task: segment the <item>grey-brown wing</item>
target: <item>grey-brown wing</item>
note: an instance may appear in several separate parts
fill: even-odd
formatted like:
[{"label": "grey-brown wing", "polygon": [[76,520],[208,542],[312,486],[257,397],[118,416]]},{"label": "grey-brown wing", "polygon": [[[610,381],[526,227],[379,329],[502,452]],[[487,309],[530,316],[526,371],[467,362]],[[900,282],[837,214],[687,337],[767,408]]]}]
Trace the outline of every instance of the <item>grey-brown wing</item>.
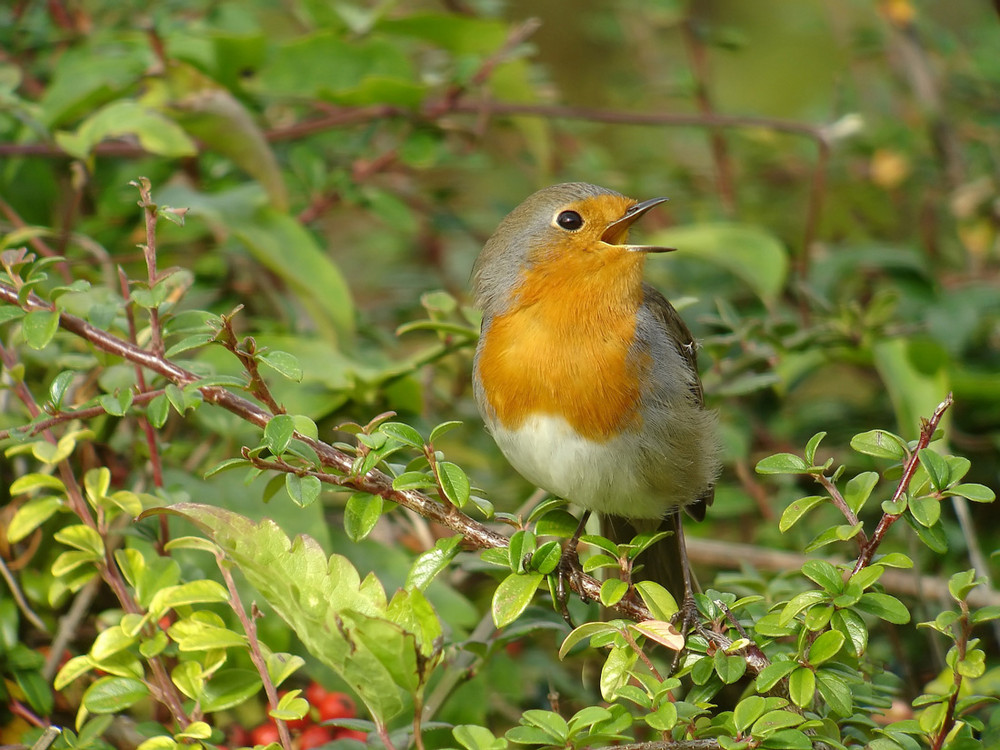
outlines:
[{"label": "grey-brown wing", "polygon": [[[680,354],[686,359],[696,376],[691,386],[691,391],[700,405],[704,405],[703,387],[698,372],[696,344],[686,324],[671,303],[657,290],[649,284],[643,283],[644,302],[662,324]],[[704,520],[707,510],[714,500],[715,489],[714,484],[697,500],[683,508],[696,521]]]}]

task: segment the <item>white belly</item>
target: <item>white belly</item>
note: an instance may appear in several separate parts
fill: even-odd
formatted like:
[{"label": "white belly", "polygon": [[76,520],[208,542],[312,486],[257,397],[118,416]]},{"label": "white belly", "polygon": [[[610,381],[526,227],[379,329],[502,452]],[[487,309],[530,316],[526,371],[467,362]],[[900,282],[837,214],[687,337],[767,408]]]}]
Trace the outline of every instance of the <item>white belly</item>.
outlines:
[{"label": "white belly", "polygon": [[636,518],[659,519],[673,506],[669,494],[651,487],[641,465],[644,457],[636,444],[637,436],[621,436],[605,442],[595,442],[579,437],[561,417],[537,414],[530,417],[517,429],[511,430],[495,424],[491,425],[491,431],[499,447],[516,470],[529,481],[553,494],[596,512]]}]

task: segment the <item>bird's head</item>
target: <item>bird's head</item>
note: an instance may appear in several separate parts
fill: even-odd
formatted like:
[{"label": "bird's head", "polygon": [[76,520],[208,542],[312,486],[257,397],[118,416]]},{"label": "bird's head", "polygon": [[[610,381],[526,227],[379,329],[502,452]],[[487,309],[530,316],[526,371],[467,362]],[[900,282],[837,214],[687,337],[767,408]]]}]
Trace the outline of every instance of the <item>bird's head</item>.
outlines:
[{"label": "bird's head", "polygon": [[529,274],[537,279],[540,274],[555,291],[563,282],[579,287],[584,280],[639,290],[645,256],[651,252],[669,252],[672,248],[628,243],[629,228],[648,210],[668,199],[656,198],[640,202],[610,190],[586,183],[565,183],[546,188],[531,195],[503,220],[478,257],[474,271],[474,288],[478,305],[488,314],[502,311],[516,296],[519,288]]}]

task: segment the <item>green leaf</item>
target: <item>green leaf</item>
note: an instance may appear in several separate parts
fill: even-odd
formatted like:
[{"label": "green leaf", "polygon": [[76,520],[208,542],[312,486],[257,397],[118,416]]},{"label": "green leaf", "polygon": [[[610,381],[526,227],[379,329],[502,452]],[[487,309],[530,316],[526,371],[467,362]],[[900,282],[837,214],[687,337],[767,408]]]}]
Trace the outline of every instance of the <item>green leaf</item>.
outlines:
[{"label": "green leaf", "polygon": [[54,678],[53,686],[56,691],[61,691],[76,679],[81,676],[87,673],[93,669],[93,663],[89,655],[79,655],[68,660],[60,669]]},{"label": "green leaf", "polygon": [[675,227],[653,233],[648,239],[651,244],[681,248],[686,255],[693,254],[727,270],[741,279],[766,303],[773,303],[784,287],[788,271],[788,254],[782,242],[774,235],[762,230],[757,226],[733,223],[713,223],[705,222],[687,226]]},{"label": "green leaf", "polygon": [[957,601],[961,601],[965,600],[974,588],[984,583],[985,579],[981,578],[977,578],[975,570],[971,569],[951,575],[948,584],[949,593]]},{"label": "green leaf", "polygon": [[56,491],[64,495],[66,494],[66,489],[64,483],[57,477],[49,474],[31,473],[20,477],[11,483],[9,490],[10,495],[14,496],[31,492],[38,489],[47,489]]},{"label": "green leaf", "polygon": [[294,382],[301,382],[303,377],[303,370],[298,358],[287,352],[276,350],[272,350],[257,354],[257,362],[265,365],[286,378]]},{"label": "green leaf", "polygon": [[907,624],[910,619],[910,614],[907,608],[897,599],[889,595],[875,592],[865,592],[855,606],[859,610],[876,616],[882,619],[895,624]]},{"label": "green leaf", "polygon": [[513,622],[520,616],[530,603],[544,577],[542,573],[527,573],[525,574],[512,574],[506,577],[498,586],[494,594],[492,604],[492,611],[494,623],[497,628],[503,627]]},{"label": "green leaf", "polygon": [[304,666],[306,662],[302,657],[293,654],[280,652],[276,653],[272,652],[266,656],[266,666],[267,672],[273,682],[276,686],[280,685],[297,670]]},{"label": "green leaf", "polygon": [[803,708],[809,706],[812,702],[815,693],[816,683],[815,673],[810,669],[806,667],[799,667],[789,675],[789,696],[794,704]]},{"label": "green leaf", "polygon": [[82,524],[76,524],[59,529],[52,537],[58,542],[98,557],[103,557],[105,549],[103,540],[98,532],[92,527]]},{"label": "green leaf", "polygon": [[752,732],[755,736],[759,736],[767,734],[779,729],[797,726],[805,720],[803,716],[787,710],[774,710],[766,713],[753,724]]},{"label": "green leaf", "polygon": [[306,536],[290,541],[274,522],[266,519],[258,523],[217,507],[187,503],[171,506],[167,511],[191,520],[213,539],[273,608],[289,624],[311,654],[335,671],[363,700],[372,716],[383,722],[404,710],[403,691],[412,697],[424,678],[420,664],[434,665],[434,659],[418,660],[416,636],[388,617],[386,595],[373,575],[362,581],[355,568],[342,555],[327,557],[317,542]]},{"label": "green leaf", "polygon": [[941,503],[935,496],[922,496],[920,497],[913,497],[909,499],[908,506],[915,520],[924,527],[930,527],[937,523],[940,518],[941,510]]},{"label": "green leaf", "polygon": [[100,678],[87,688],[82,699],[82,706],[91,713],[97,714],[120,713],[144,698],[149,694],[148,688],[139,680],[131,678],[110,676]]},{"label": "green leaf", "polygon": [[571,649],[579,643],[586,639],[589,639],[595,636],[604,636],[613,634],[619,632],[618,629],[614,624],[606,622],[590,622],[577,627],[567,635],[560,647],[559,654],[559,659],[564,659]]},{"label": "green leaf", "polygon": [[203,332],[193,334],[184,338],[167,349],[164,356],[169,359],[183,353],[206,345],[212,342],[215,337],[214,333]]},{"label": "green leaf", "polygon": [[925,448],[918,451],[918,455],[921,465],[927,473],[934,491],[944,491],[950,483],[951,472],[947,460],[934,450],[929,448]]},{"label": "green leaf", "polygon": [[539,546],[534,552],[531,557],[529,568],[545,575],[549,575],[555,571],[558,566],[562,556],[562,549],[558,542],[554,541],[549,541]]},{"label": "green leaf", "polygon": [[756,468],[757,473],[766,475],[771,474],[809,474],[810,465],[802,457],[789,453],[779,453],[765,458],[757,463]]},{"label": "green leaf", "polygon": [[102,107],[85,119],[75,132],[58,131],[55,135],[56,143],[70,155],[77,159],[86,160],[95,146],[106,139],[124,136],[134,136],[144,150],[150,153],[168,157],[184,157],[197,155],[197,146],[185,133],[182,128],[154,110],[132,99],[122,99]]},{"label": "green leaf", "polygon": [[850,445],[857,452],[877,458],[885,458],[900,461],[906,457],[906,443],[901,437],[886,431],[877,429],[856,435],[851,440]]},{"label": "green leaf", "polygon": [[961,483],[950,488],[947,494],[962,496],[974,502],[987,503],[993,502],[996,497],[995,492],[991,489],[981,484],[971,483]]},{"label": "green leaf", "polygon": [[206,579],[192,581],[178,585],[162,588],[155,593],[148,607],[150,614],[154,619],[158,619],[172,609],[183,606],[194,604],[220,603],[229,601],[229,594],[225,587],[215,581]]},{"label": "green leaf", "polygon": [[879,481],[879,476],[877,472],[864,472],[850,479],[845,487],[844,498],[848,506],[857,514],[868,499],[872,491]]},{"label": "green leaf", "polygon": [[182,652],[193,652],[208,651],[216,649],[237,648],[246,647],[246,637],[223,626],[195,616],[199,614],[212,614],[196,612],[193,616],[181,619],[170,626],[168,633]]},{"label": "green leaf", "polygon": [[21,505],[11,520],[7,530],[7,539],[12,544],[19,542],[30,534],[47,520],[57,511],[63,508],[65,504],[64,499],[59,497],[40,497],[28,501]]},{"label": "green leaf", "polygon": [[604,700],[610,702],[614,700],[618,689],[628,683],[630,676],[630,671],[638,659],[638,655],[632,648],[625,646],[614,646],[607,657],[601,671],[600,684],[601,695]]},{"label": "green leaf", "polygon": [[672,730],[677,723],[678,719],[678,712],[676,704],[670,701],[663,701],[656,711],[643,717],[646,724],[656,731],[666,732]]},{"label": "green leaf", "polygon": [[832,711],[839,716],[846,717],[851,715],[853,710],[853,700],[849,686],[844,681],[840,675],[825,669],[821,669],[816,672],[817,686],[822,697]]},{"label": "green leaf", "polygon": [[22,320],[21,329],[28,346],[36,350],[44,349],[50,343],[58,329],[59,315],[58,311],[34,310],[26,314]]},{"label": "green leaf", "polygon": [[471,495],[471,484],[465,472],[454,463],[444,461],[437,464],[438,477],[445,495],[452,504],[460,508],[464,507]]},{"label": "green leaf", "polygon": [[665,587],[653,581],[639,581],[633,585],[655,619],[663,621],[669,621],[679,609],[675,599]]},{"label": "green leaf", "polygon": [[763,714],[766,709],[766,702],[764,697],[757,695],[750,695],[740,701],[736,706],[733,713],[733,721],[736,728],[739,733],[744,733],[746,729],[754,723]]},{"label": "green leaf", "polygon": [[811,437],[806,446],[804,453],[805,461],[811,465],[815,465],[815,453],[820,443],[827,434],[824,430]]},{"label": "green leaf", "polygon": [[715,671],[724,684],[733,684],[745,674],[747,665],[746,661],[743,657],[735,655],[728,655],[721,649],[715,652],[713,661]]},{"label": "green leaf", "polygon": [[436,487],[436,483],[430,475],[424,472],[418,471],[409,471],[401,474],[393,479],[392,486],[394,490],[421,490]]},{"label": "green leaf", "polygon": [[121,626],[112,626],[99,633],[93,642],[89,653],[96,665],[113,655],[131,646],[137,639],[135,635],[124,632]]},{"label": "green leaf", "polygon": [[864,525],[861,521],[854,525],[842,524],[827,529],[819,534],[804,548],[804,552],[808,553],[834,542],[850,540],[859,533]]},{"label": "green leaf", "polygon": [[820,591],[807,591],[799,594],[792,598],[784,607],[779,618],[779,624],[783,626],[787,625],[803,610],[828,599],[828,595]]},{"label": "green leaf", "polygon": [[124,389],[113,393],[105,394],[98,398],[98,402],[107,414],[114,416],[124,416],[131,407],[134,400],[134,393],[129,389]]},{"label": "green leaf", "polygon": [[70,387],[78,374],[77,372],[70,370],[58,373],[55,377],[52,382],[49,389],[49,397],[52,407],[57,411],[61,411],[63,407],[63,403]]},{"label": "green leaf", "polygon": [[434,427],[431,432],[429,437],[428,442],[432,443],[445,434],[458,427],[462,426],[463,422],[455,420],[451,420],[442,423]]},{"label": "green leaf", "polygon": [[169,415],[170,402],[164,393],[155,397],[146,407],[146,416],[152,426],[158,429],[164,426]]},{"label": "green leaf", "polygon": [[412,565],[408,574],[405,586],[424,590],[435,577],[448,566],[461,550],[460,543],[462,538],[456,535],[439,539],[433,548],[419,555]]},{"label": "green leaf", "polygon": [[381,496],[358,492],[353,494],[349,497],[345,508],[344,519],[344,525],[345,531],[351,541],[358,542],[366,538],[375,527],[382,513],[384,502]]},{"label": "green leaf", "polygon": [[625,581],[615,578],[609,578],[602,583],[600,593],[600,600],[603,606],[612,607],[622,600],[628,589],[628,585]]},{"label": "green leaf", "polygon": [[417,430],[408,424],[397,422],[386,422],[379,426],[378,431],[385,434],[402,443],[422,451],[424,444],[423,438]]},{"label": "green leaf", "polygon": [[795,501],[789,504],[783,512],[779,524],[779,528],[782,533],[786,532],[806,514],[809,510],[829,499],[823,496],[809,496]]},{"label": "green leaf", "polygon": [[291,415],[281,414],[271,418],[265,427],[263,437],[264,444],[273,455],[278,456],[285,452],[292,438],[294,430],[294,421]]},{"label": "green leaf", "polygon": [[794,661],[775,661],[763,668],[756,678],[756,686],[759,691],[765,692],[769,691],[781,680],[786,677],[800,665]]},{"label": "green leaf", "polygon": [[808,660],[811,665],[816,666],[825,662],[831,659],[837,655],[844,644],[845,640],[844,634],[837,630],[829,630],[819,635],[809,648],[808,656]]},{"label": "green leaf", "polygon": [[803,564],[801,570],[805,576],[819,585],[827,592],[831,594],[836,594],[843,590],[844,585],[844,581],[841,574],[833,564],[823,560],[810,560]]},{"label": "green leaf", "polygon": [[307,475],[300,477],[293,473],[285,473],[285,488],[292,500],[298,505],[303,508],[307,507],[317,500],[322,490],[322,484],[320,479],[311,475]]}]

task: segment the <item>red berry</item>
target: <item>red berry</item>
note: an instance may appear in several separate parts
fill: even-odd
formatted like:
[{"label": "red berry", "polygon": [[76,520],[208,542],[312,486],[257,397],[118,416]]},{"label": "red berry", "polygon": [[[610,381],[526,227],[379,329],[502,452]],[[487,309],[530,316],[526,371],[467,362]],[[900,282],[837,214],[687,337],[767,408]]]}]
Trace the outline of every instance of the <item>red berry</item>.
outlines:
[{"label": "red berry", "polygon": [[273,743],[279,742],[279,734],[276,724],[268,722],[255,727],[250,734],[250,738],[253,745],[267,745]]},{"label": "red berry", "polygon": [[251,743],[251,736],[249,731],[239,724],[234,724],[229,726],[226,735],[227,740],[230,745],[237,747],[244,747]]},{"label": "red berry", "polygon": [[316,705],[326,696],[328,691],[321,685],[313,680],[306,688],[304,692],[304,696],[311,705]]},{"label": "red berry", "polygon": [[356,708],[354,702],[348,695],[338,692],[329,692],[318,703],[314,704],[318,710],[320,721],[324,721],[336,719],[353,718],[356,716]]},{"label": "red berry", "polygon": [[301,733],[298,739],[299,750],[310,750],[333,740],[335,736],[329,727],[315,725],[307,728]]}]

